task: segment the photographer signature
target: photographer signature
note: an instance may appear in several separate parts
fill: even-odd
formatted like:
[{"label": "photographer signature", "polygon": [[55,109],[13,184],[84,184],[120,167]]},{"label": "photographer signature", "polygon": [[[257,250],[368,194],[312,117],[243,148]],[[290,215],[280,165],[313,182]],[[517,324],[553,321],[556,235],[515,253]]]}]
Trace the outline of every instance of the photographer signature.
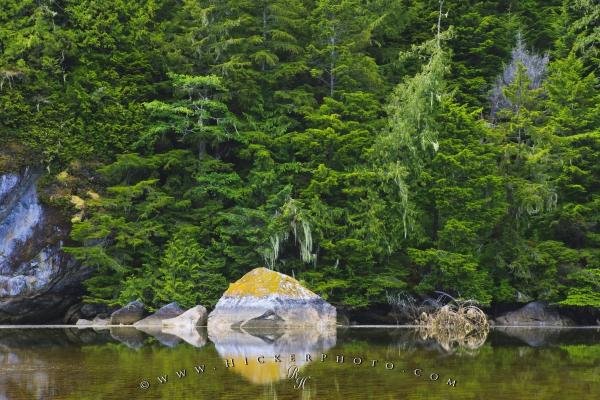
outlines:
[{"label": "photographer signature", "polygon": [[299,375],[299,369],[296,365],[291,365],[288,369],[287,374],[287,378],[291,380],[294,380],[295,384],[294,385],[294,389],[300,390],[300,389],[304,390],[304,386],[307,380],[310,379],[310,376],[303,376]]}]

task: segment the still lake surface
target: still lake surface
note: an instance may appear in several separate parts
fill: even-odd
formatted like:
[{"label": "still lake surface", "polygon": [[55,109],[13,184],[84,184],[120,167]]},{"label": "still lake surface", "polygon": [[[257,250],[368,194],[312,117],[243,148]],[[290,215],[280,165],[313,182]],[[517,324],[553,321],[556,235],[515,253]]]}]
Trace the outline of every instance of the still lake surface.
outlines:
[{"label": "still lake surface", "polygon": [[600,328],[558,329],[495,328],[482,342],[461,344],[440,342],[410,328],[353,328],[339,328],[325,335],[306,331],[290,332],[241,332],[222,338],[210,337],[203,327],[179,336],[163,332],[140,332],[132,328],[117,328],[102,330],[67,328],[41,329],[0,329],[0,400],[65,399],[162,399],[344,399],[483,399],[487,400],[550,399],[600,399]]}]

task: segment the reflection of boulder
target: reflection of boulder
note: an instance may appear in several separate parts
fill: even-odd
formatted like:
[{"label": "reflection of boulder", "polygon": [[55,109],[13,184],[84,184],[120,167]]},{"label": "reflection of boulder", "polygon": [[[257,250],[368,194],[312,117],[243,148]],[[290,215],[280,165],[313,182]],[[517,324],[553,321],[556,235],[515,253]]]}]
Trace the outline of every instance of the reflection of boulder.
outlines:
[{"label": "reflection of boulder", "polygon": [[162,321],[166,319],[171,319],[179,316],[186,311],[182,309],[177,302],[172,302],[167,305],[162,307],[153,314],[145,318],[134,323],[133,325],[137,327],[162,326]]},{"label": "reflection of boulder", "polygon": [[553,342],[557,342],[561,332],[561,328],[543,328],[535,327],[531,328],[525,327],[498,327],[495,329],[513,338],[515,338],[523,342],[532,347],[543,347]]},{"label": "reflection of boulder", "polygon": [[[275,382],[286,378],[290,365],[301,367],[312,360],[317,360],[321,354],[336,345],[336,330],[334,326],[319,331],[315,330],[286,328],[280,326],[267,329],[235,327],[225,330],[220,327],[213,331],[209,325],[208,333],[209,338],[215,345],[217,351],[224,361],[228,363],[230,369],[240,374],[249,381],[256,384],[263,384]],[[274,358],[279,355],[278,359]]]},{"label": "reflection of boulder", "polygon": [[495,324],[502,326],[570,326],[574,324],[570,319],[562,316],[557,312],[549,308],[548,305],[542,302],[536,301],[528,304],[517,310],[509,312],[500,316],[495,319]]},{"label": "reflection of boulder", "polygon": [[131,327],[110,327],[110,333],[113,338],[118,341],[133,349],[138,349],[143,347],[145,339],[145,335],[141,332],[135,328]]},{"label": "reflection of boulder", "polygon": [[113,338],[111,336],[108,328],[100,330],[92,329],[81,329],[81,327],[76,328],[70,328],[64,330],[65,334],[69,339],[72,343],[83,344],[93,344],[93,345],[113,342]]},{"label": "reflection of boulder", "polygon": [[130,325],[142,319],[144,315],[144,304],[138,301],[134,301],[129,303],[121,309],[117,310],[111,314],[110,325]]},{"label": "reflection of boulder", "polygon": [[162,331],[163,333],[180,338],[189,344],[197,348],[202,347],[207,344],[207,331],[205,327],[198,327],[189,325],[187,326],[163,326]]},{"label": "reflection of boulder", "polygon": [[296,280],[286,275],[264,268],[256,268],[231,285],[221,298],[208,318],[209,331],[221,330],[226,333],[232,325],[243,326],[247,324],[255,326],[310,327],[310,329],[325,330],[336,324],[336,309],[314,293],[304,287]]},{"label": "reflection of boulder", "polygon": [[200,305],[198,305],[192,308],[191,308],[175,318],[163,319],[162,324],[163,328],[166,327],[188,327],[205,326],[207,319],[207,312],[206,308]]},{"label": "reflection of boulder", "polygon": [[174,347],[181,342],[181,338],[175,335],[166,332],[162,330],[160,326],[139,326],[135,328],[153,337],[159,341],[163,345],[169,347]]}]

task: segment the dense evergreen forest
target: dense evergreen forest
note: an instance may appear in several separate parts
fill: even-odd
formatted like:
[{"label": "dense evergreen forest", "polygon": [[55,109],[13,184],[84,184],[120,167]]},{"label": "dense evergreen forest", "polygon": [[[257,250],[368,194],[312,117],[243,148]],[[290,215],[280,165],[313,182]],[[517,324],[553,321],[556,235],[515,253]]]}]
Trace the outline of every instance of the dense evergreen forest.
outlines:
[{"label": "dense evergreen forest", "polygon": [[86,301],[121,304],[137,298],[154,307],[174,300],[185,306],[214,305],[228,283],[260,264],[292,275],[333,304],[354,309],[385,303],[388,295],[402,292],[425,297],[439,290],[486,305],[541,300],[564,305],[600,307],[600,2],[594,0],[143,0],[2,0],[0,10],[0,172],[31,166],[43,171],[43,202],[61,209],[73,225],[67,251],[96,271],[86,283]]}]

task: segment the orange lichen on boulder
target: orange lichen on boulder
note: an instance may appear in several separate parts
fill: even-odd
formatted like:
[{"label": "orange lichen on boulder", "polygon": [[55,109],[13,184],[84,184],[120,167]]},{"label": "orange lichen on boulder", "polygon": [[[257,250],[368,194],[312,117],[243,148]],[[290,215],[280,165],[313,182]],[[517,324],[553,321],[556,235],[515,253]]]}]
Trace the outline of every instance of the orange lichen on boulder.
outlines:
[{"label": "orange lichen on boulder", "polygon": [[310,327],[319,331],[327,330],[336,324],[336,312],[335,308],[310,290],[306,289],[295,279],[281,273],[264,268],[256,268],[246,274],[236,282],[231,284],[208,317],[207,325],[210,335],[219,336],[231,334],[232,327],[259,329],[276,328],[281,329],[295,327]]},{"label": "orange lichen on boulder", "polygon": [[254,269],[246,274],[236,282],[232,283],[224,294],[225,296],[238,297],[246,296],[263,297],[277,295],[294,298],[300,298],[305,299],[318,297],[315,293],[303,287],[296,279],[272,270],[262,267]]}]

